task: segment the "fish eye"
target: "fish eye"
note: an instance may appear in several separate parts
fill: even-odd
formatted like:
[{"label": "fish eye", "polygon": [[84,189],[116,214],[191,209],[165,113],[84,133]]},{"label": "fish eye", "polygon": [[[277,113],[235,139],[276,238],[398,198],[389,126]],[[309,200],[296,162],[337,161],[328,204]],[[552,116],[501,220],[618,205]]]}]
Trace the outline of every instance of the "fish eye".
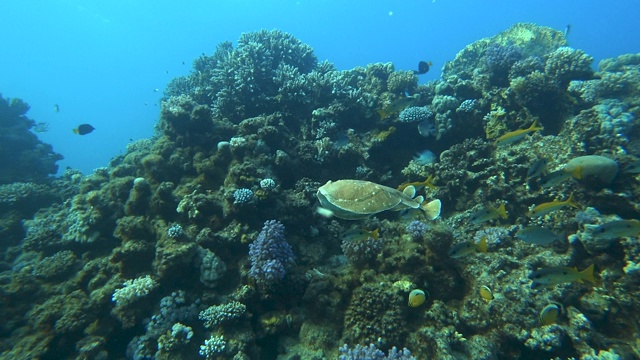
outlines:
[{"label": "fish eye", "polygon": [[602,233],[606,232],[606,229],[602,227],[600,227],[599,230],[600,233]]}]

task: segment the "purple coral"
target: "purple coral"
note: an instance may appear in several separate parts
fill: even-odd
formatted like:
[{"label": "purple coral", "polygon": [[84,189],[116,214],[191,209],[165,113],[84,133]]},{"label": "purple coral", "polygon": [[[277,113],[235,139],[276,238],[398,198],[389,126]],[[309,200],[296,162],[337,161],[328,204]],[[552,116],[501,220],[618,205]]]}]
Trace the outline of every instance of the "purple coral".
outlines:
[{"label": "purple coral", "polygon": [[522,58],[522,51],[516,46],[512,44],[504,45],[493,43],[486,48],[484,56],[485,56],[485,62],[488,68],[494,71],[508,71],[514,63]]},{"label": "purple coral", "polygon": [[252,265],[249,274],[259,285],[268,286],[272,285],[283,279],[287,270],[294,262],[294,256],[291,247],[286,241],[284,235],[285,226],[275,220],[269,220],[264,223],[263,228],[258,237],[253,243],[249,245],[249,254]]},{"label": "purple coral", "polygon": [[390,350],[387,356],[373,344],[367,346],[357,345],[351,349],[346,344],[339,348],[339,354],[340,352],[339,360],[415,360],[408,349],[404,348],[402,350],[398,350],[395,346]]},{"label": "purple coral", "polygon": [[513,44],[503,45],[493,43],[487,47],[484,54],[484,59],[485,65],[491,74],[491,79],[494,84],[499,85],[508,85],[508,74],[510,69],[516,62],[522,58],[522,50]]},{"label": "purple coral", "polygon": [[405,231],[410,235],[411,239],[415,241],[423,239],[428,229],[428,225],[418,220],[415,220],[406,226]]},{"label": "purple coral", "polygon": [[384,244],[383,240],[380,238],[367,237],[369,238],[354,241],[348,239],[344,239],[341,245],[342,250],[346,257],[354,264],[361,265],[376,259],[376,258],[382,251]]}]

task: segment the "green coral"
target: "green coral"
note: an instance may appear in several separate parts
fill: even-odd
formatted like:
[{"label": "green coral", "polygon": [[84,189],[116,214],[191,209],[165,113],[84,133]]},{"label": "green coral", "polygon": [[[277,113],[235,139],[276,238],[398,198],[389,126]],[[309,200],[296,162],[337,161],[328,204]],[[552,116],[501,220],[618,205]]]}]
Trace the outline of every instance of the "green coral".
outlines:
[{"label": "green coral", "polygon": [[0,148],[0,184],[8,184],[14,182],[36,182],[40,183],[48,181],[51,174],[55,174],[58,169],[56,162],[62,159],[62,155],[54,152],[52,146],[41,141],[30,129],[36,125],[35,121],[25,116],[30,107],[26,102],[18,98],[4,99],[0,93],[0,144],[3,144]]},{"label": "green coral", "polygon": [[43,259],[35,265],[33,272],[34,276],[43,279],[51,281],[52,280],[60,279],[68,275],[73,271],[77,264],[77,258],[73,252],[69,250],[63,250]]},{"label": "green coral", "polygon": [[96,316],[92,311],[94,309],[94,305],[83,291],[76,290],[68,294],[62,295],[53,295],[45,302],[35,306],[29,315],[36,328],[44,329],[51,328],[62,334],[74,332],[81,330],[92,322]]},{"label": "green coral", "polygon": [[491,44],[496,44],[504,46],[509,45],[513,45],[521,49],[524,57],[540,57],[563,46],[567,46],[567,42],[562,32],[548,27],[544,27],[529,23],[517,23],[506,30],[492,37],[475,41],[473,44],[468,45],[458,53],[453,61],[447,62],[443,68],[443,79],[451,75],[456,75],[465,79],[470,79],[474,77],[474,70],[481,67],[482,56],[486,48]]},{"label": "green coral", "polygon": [[418,84],[418,77],[413,72],[409,71],[395,71],[389,75],[387,82],[387,90],[392,93],[399,95],[406,93],[413,94],[416,92]]},{"label": "green coral", "polygon": [[[539,117],[544,125],[558,124],[558,122],[565,111],[566,103],[566,94],[555,79],[544,73],[539,71],[535,71],[525,76],[516,78],[511,80],[510,87],[518,104],[524,107],[535,116]],[[556,132],[560,126],[555,125]]]},{"label": "green coral", "polygon": [[403,344],[403,339],[406,335],[407,329],[404,325],[404,319],[407,308],[405,303],[406,299],[396,290],[386,283],[373,284],[367,283],[354,290],[344,318],[344,332],[343,337],[346,343],[367,344],[381,342],[383,347],[399,346]]}]

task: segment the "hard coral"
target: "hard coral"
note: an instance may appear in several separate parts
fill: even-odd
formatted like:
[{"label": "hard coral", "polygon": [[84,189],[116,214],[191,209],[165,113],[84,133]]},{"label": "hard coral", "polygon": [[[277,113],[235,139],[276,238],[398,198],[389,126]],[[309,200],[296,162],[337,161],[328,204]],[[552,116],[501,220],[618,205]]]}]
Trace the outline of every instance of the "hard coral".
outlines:
[{"label": "hard coral", "polygon": [[273,220],[265,221],[263,228],[258,237],[253,243],[249,245],[249,254],[251,261],[251,269],[249,275],[261,286],[268,287],[282,280],[288,270],[294,264],[294,256],[290,246],[286,241],[284,235],[284,225],[277,221]]},{"label": "hard coral", "polygon": [[510,87],[514,94],[518,104],[527,108],[532,114],[541,118],[543,124],[547,125],[558,119],[564,112],[564,102],[565,94],[560,86],[560,83],[550,76],[537,70],[527,75],[511,80]]},{"label": "hard coral", "polygon": [[484,65],[491,75],[490,76],[492,83],[498,86],[503,86],[508,84],[507,76],[511,68],[516,62],[522,58],[522,50],[513,44],[501,45],[496,43],[492,43],[486,48],[484,55]]},{"label": "hard coral", "polygon": [[5,99],[0,95],[0,144],[3,144],[0,148],[0,184],[7,184],[13,182],[44,182],[50,174],[55,174],[58,169],[56,162],[62,159],[62,155],[55,153],[51,145],[42,142],[30,129],[36,125],[34,121],[25,116],[30,106],[20,99]]},{"label": "hard coral", "polygon": [[417,107],[413,106],[407,108],[400,112],[399,117],[400,122],[419,122],[432,120],[435,114],[427,107]]},{"label": "hard coral", "polygon": [[353,291],[350,303],[344,317],[344,339],[350,343],[377,343],[381,341],[381,345],[385,348],[402,343],[407,331],[404,321],[404,313],[407,307],[405,300],[396,290],[386,283],[367,283]]},{"label": "hard coral", "polygon": [[591,67],[593,58],[582,51],[568,47],[560,47],[546,56],[545,73],[566,87],[571,80],[587,80],[593,77],[593,71]]}]

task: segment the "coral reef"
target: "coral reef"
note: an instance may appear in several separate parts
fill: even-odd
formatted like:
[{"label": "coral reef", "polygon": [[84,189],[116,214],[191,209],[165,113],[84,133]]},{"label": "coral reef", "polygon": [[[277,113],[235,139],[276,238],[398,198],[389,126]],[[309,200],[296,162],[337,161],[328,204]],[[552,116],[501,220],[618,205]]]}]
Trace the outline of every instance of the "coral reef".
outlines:
[{"label": "coral reef", "polygon": [[30,131],[36,124],[34,120],[28,118],[26,114],[31,107],[19,98],[5,99],[0,93],[0,144],[0,161],[3,165],[0,169],[0,184],[9,184],[15,182],[45,182],[51,174],[55,174],[58,169],[56,162],[62,159],[62,155],[55,153],[51,145],[41,142],[34,133]]},{"label": "coral reef", "polygon": [[[128,146],[124,154],[86,176],[70,170],[54,179],[56,155],[28,131],[35,123],[24,116],[29,106],[18,100],[0,100],[0,138],[18,141],[25,157],[15,166],[4,167],[0,180],[0,234],[3,239],[0,266],[0,357],[8,359],[179,359],[395,359],[638,358],[638,330],[640,262],[637,222],[640,218],[639,135],[640,54],[602,60],[597,71],[591,70],[592,57],[578,49],[569,48],[562,32],[533,24],[517,24],[499,34],[468,45],[443,67],[443,78],[419,85],[416,75],[383,62],[339,71],[329,61],[318,62],[310,46],[279,30],[243,34],[234,49],[230,42],[221,43],[213,54],[195,59],[192,74],[172,80],[166,88],[154,137]],[[385,211],[360,220],[341,220],[317,206],[317,191],[326,182],[356,178],[404,190],[402,211]],[[515,235],[526,227],[541,228],[559,236],[554,241],[524,242]],[[560,269],[575,277],[546,279],[554,286],[531,286],[533,275]],[[443,203],[441,217],[431,222],[417,206],[437,198]],[[541,324],[540,314],[551,304],[566,310]],[[449,257],[452,246],[466,248],[465,256]],[[424,303],[408,302],[412,293],[424,294]],[[579,208],[557,206],[571,196]],[[496,139],[509,134],[512,143],[496,145]],[[576,271],[593,268],[595,280]],[[431,159],[423,150],[428,147],[439,157]],[[526,131],[536,121],[544,130]],[[527,176],[543,163],[539,176]],[[507,218],[495,211],[503,203]]]},{"label": "coral reef", "polygon": [[341,246],[342,251],[349,261],[356,265],[360,265],[368,263],[376,259],[383,249],[384,243],[382,238],[375,239],[371,237],[364,238],[366,239],[355,240],[343,239]]}]

